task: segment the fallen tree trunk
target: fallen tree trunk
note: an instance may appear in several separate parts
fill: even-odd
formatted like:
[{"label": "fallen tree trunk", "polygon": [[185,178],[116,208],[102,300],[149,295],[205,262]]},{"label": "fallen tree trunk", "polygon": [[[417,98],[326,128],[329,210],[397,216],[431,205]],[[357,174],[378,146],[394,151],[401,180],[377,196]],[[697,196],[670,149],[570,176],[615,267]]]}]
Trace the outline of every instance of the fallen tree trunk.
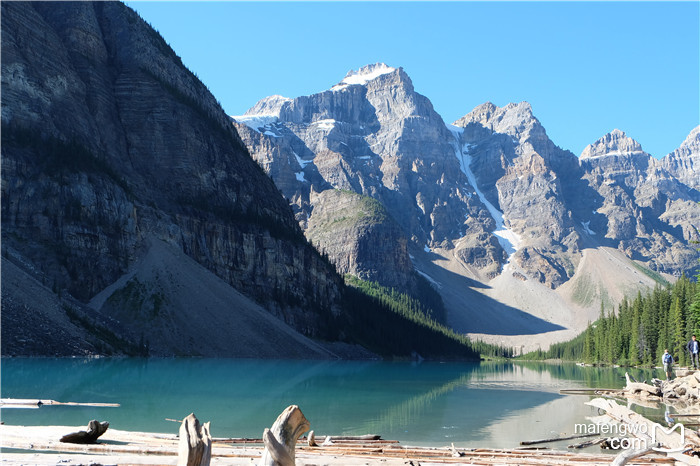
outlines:
[{"label": "fallen tree trunk", "polygon": [[66,443],[85,444],[94,444],[99,437],[106,432],[109,426],[109,422],[106,421],[102,422],[95,420],[90,420],[86,431],[80,431],[65,435],[66,436],[61,437],[60,442]]},{"label": "fallen tree trunk", "polygon": [[212,452],[211,447],[212,441],[210,433],[210,422],[201,425],[194,413],[190,413],[182,422],[179,432],[178,457],[178,466],[209,466]]},{"label": "fallen tree trunk", "polygon": [[262,466],[295,466],[295,456],[296,442],[303,433],[309,429],[310,425],[309,421],[305,417],[297,405],[291,405],[284,410],[278,417],[270,429],[266,428],[263,434],[263,442],[265,446],[259,465]]},{"label": "fallen tree trunk", "polygon": [[659,387],[647,384],[646,383],[632,382],[628,373],[625,374],[627,383],[624,391],[634,394],[646,393],[652,396],[662,397],[662,391]]}]

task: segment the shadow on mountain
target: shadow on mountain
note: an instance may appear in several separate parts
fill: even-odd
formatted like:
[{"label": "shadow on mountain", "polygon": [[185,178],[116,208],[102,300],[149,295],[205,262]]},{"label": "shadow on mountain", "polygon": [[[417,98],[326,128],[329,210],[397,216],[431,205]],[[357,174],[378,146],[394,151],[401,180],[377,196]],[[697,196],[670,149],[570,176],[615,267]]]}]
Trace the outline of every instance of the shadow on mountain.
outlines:
[{"label": "shadow on mountain", "polygon": [[545,333],[565,329],[565,327],[552,323],[499,301],[482,293],[477,289],[487,289],[491,287],[472,279],[461,275],[434,264],[426,264],[423,260],[427,258],[433,260],[447,260],[434,253],[427,253],[418,261],[422,265],[421,272],[431,278],[438,288],[438,291],[442,297],[447,311],[447,324],[456,331],[460,333],[479,333],[493,335],[529,335]]}]

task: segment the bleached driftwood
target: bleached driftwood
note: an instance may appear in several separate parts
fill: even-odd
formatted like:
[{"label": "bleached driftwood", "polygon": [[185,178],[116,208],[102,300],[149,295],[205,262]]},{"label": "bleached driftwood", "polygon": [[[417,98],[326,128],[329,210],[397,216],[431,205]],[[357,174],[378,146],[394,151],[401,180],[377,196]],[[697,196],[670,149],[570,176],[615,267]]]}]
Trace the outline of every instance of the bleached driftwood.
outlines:
[{"label": "bleached driftwood", "polygon": [[462,457],[466,455],[466,453],[458,451],[455,447],[453,442],[452,444],[451,442],[451,447],[452,457],[459,458],[457,457]]},{"label": "bleached driftwood", "polygon": [[80,431],[65,435],[66,436],[61,437],[60,442],[66,443],[87,444],[92,444],[96,443],[97,438],[106,432],[109,426],[109,422],[106,421],[102,422],[95,420],[90,420],[86,431]]},{"label": "bleached driftwood", "polygon": [[300,436],[309,429],[310,425],[309,421],[305,417],[297,405],[291,405],[284,410],[278,417],[270,429],[265,429],[263,435],[263,442],[265,446],[259,465],[262,466],[295,466],[295,453],[296,443]]},{"label": "bleached driftwood", "polygon": [[66,406],[99,407],[120,407],[120,404],[116,403],[94,403],[72,402],[60,402],[53,400],[25,399],[2,398],[0,401],[0,407],[7,408],[38,408],[44,406]]},{"label": "bleached driftwood", "polygon": [[310,447],[314,447],[318,446],[315,439],[315,432],[312,430],[311,430],[308,435],[308,444]]},{"label": "bleached driftwood", "polygon": [[193,412],[183,420],[179,430],[178,459],[178,466],[209,466],[211,459],[211,445],[212,441],[210,433],[210,422],[201,425]]},{"label": "bleached driftwood", "polygon": [[[585,404],[604,410],[607,415],[616,421],[627,425],[626,431],[632,435],[645,441],[647,446],[654,447],[656,442],[666,449],[677,448],[681,445],[688,447],[700,445],[700,436],[688,428],[684,430],[684,436],[682,436],[678,430],[669,431],[641,415],[609,399],[597,398]],[[685,464],[700,465],[700,459],[696,457],[691,457],[678,452],[667,452],[666,455],[677,460],[682,460]]]},{"label": "bleached driftwood", "polygon": [[617,455],[611,464],[611,466],[622,466],[626,464],[633,459],[643,456],[654,451],[651,446],[644,449],[637,450],[629,449],[623,450],[623,452]]},{"label": "bleached driftwood", "polygon": [[647,384],[646,383],[632,382],[628,373],[625,374],[627,385],[626,383],[625,391],[632,394],[648,393],[650,395],[659,397],[662,396],[662,392],[660,388],[656,386]]}]

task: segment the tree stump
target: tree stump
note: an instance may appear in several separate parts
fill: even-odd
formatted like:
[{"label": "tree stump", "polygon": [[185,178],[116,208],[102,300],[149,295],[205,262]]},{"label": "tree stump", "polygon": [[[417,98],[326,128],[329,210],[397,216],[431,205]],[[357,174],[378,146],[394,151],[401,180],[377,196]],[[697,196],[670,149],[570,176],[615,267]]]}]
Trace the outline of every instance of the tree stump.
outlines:
[{"label": "tree stump", "polygon": [[300,436],[309,429],[310,425],[309,421],[305,417],[297,405],[291,405],[284,410],[278,417],[270,429],[266,428],[263,434],[263,440],[265,447],[260,461],[259,466],[295,466],[295,451],[296,443]]},{"label": "tree stump", "polygon": [[211,459],[211,447],[212,441],[210,433],[210,423],[208,422],[201,426],[195,415],[191,412],[182,422],[179,432],[178,461],[178,466],[209,466]]},{"label": "tree stump", "polygon": [[106,432],[109,426],[109,422],[106,421],[102,422],[95,420],[90,420],[86,431],[80,431],[65,435],[59,441],[64,443],[87,444],[92,444],[96,443],[96,439]]}]

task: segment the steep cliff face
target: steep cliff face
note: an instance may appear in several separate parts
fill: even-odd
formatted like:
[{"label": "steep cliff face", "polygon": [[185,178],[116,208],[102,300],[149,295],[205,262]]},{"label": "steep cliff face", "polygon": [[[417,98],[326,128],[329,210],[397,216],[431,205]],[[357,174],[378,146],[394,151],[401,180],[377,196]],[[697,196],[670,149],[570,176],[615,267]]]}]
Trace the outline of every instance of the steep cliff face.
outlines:
[{"label": "steep cliff face", "polygon": [[[419,249],[440,246],[461,250],[463,255],[476,258],[471,264],[494,274],[506,255],[488,233],[493,224],[484,206],[473,191],[455,156],[455,140],[427,98],[415,92],[411,81],[404,71],[380,63],[349,72],[341,82],[323,93],[291,99],[275,96],[263,99],[244,115],[234,117],[234,124],[254,157],[265,169],[295,208],[297,219],[304,228],[310,228],[310,218],[315,216],[317,224],[324,223],[319,218],[326,209],[315,212],[315,202],[325,198],[316,194],[331,189],[352,191],[378,200],[401,227],[401,243],[408,241]],[[407,249],[394,261],[385,261],[382,267],[393,280],[388,286],[406,286],[409,282],[406,264],[410,263]],[[338,248],[329,255],[336,264],[349,264],[347,270],[376,270],[376,264],[361,264],[367,257],[359,256],[347,257]],[[365,277],[377,281],[382,272],[376,271]],[[356,228],[360,235],[370,234],[368,228]],[[378,229],[396,232],[395,228],[390,225]],[[368,238],[360,241],[373,242]]]},{"label": "steep cliff face", "polygon": [[688,186],[700,191],[700,126],[696,126],[689,134],[679,148],[666,156],[661,160],[662,164],[666,171]]},{"label": "steep cliff face", "polygon": [[512,247],[515,261],[532,276],[548,286],[555,287],[569,279],[573,274],[580,246],[580,241],[569,200],[576,199],[580,184],[577,179],[580,171],[574,155],[557,147],[549,138],[527,102],[499,107],[489,103],[483,104],[454,123],[455,127],[462,128],[460,142],[465,167],[472,171],[482,192],[502,215],[504,227],[514,235]]},{"label": "steep cliff face", "polygon": [[[590,227],[609,239],[630,257],[645,261],[655,270],[668,273],[675,273],[693,268],[696,255],[689,242],[697,237],[695,226],[700,218],[700,207],[696,204],[700,198],[697,191],[669,173],[665,167],[673,154],[660,161],[645,153],[640,144],[617,129],[585,148],[580,158],[581,165],[585,172],[584,177],[604,200],[596,212],[597,221]],[[677,168],[684,179],[693,178],[681,169],[680,163]],[[682,147],[676,153],[685,153]]]},{"label": "steep cliff face", "polygon": [[324,335],[324,317],[337,311],[340,281],[328,265],[306,241],[290,209],[273,183],[252,159],[214,97],[182,63],[161,37],[131,10],[120,2],[81,2],[37,3],[7,2],[2,4],[2,134],[3,160],[2,190],[3,248],[10,247],[44,275],[54,290],[66,290],[84,303],[120,277],[144,254],[146,238],[164,240],[307,335]]},{"label": "steep cliff face", "polygon": [[[408,252],[408,242],[399,225],[391,218],[383,205],[372,198],[347,191],[328,190],[312,195],[313,213],[309,219],[306,235],[318,249],[334,259],[336,268],[342,275],[351,274],[365,280],[373,280],[390,287],[403,287],[412,282],[414,273]],[[385,266],[392,263],[391,267]]]}]

